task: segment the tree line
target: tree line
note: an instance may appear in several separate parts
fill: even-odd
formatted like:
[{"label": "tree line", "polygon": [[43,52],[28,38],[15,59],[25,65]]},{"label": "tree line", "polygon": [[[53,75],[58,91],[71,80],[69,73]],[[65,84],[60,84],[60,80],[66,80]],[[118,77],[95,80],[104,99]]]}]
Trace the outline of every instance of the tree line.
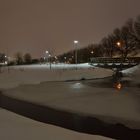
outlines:
[{"label": "tree line", "polygon": [[[87,62],[89,62],[91,57],[121,57],[125,59],[129,55],[133,56],[137,54],[140,50],[140,16],[138,16],[135,20],[131,18],[132,19],[127,20],[127,22],[120,28],[118,28],[114,29],[112,33],[105,37],[97,44],[90,44],[84,47],[77,50],[78,58],[78,63]],[[75,50],[73,50],[58,56],[61,61],[66,62],[74,63],[75,61]]]},{"label": "tree line", "polygon": [[[89,62],[91,57],[111,57],[109,58],[116,57],[121,57],[124,59],[129,56],[127,55],[135,56],[139,51],[140,53],[140,15],[135,19],[128,19],[124,25],[120,28],[118,28],[114,29],[112,33],[108,34],[106,37],[102,38],[100,42],[97,44],[90,44],[76,50],[72,50],[68,52],[62,54],[56,57],[58,62],[75,63],[75,51],[77,51],[77,59],[78,63],[82,63]],[[18,51],[15,55],[15,62],[10,62],[8,63],[13,63],[19,65],[26,64],[41,63],[45,62],[45,59],[44,58],[36,59],[32,59],[32,57],[30,53],[23,54],[19,52]],[[56,58],[51,56],[51,62],[56,61]]]},{"label": "tree line", "polygon": [[23,55],[22,53],[18,52],[15,54],[15,61],[17,65],[27,64],[31,64],[32,62],[32,57],[30,53],[26,53]]}]

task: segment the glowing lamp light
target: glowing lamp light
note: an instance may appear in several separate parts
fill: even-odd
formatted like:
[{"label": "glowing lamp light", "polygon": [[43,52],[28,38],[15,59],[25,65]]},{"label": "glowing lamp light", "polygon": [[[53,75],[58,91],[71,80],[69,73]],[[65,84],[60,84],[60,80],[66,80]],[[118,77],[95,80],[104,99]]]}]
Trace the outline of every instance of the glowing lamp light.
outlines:
[{"label": "glowing lamp light", "polygon": [[6,66],[8,63],[6,60],[5,62]]},{"label": "glowing lamp light", "polygon": [[121,47],[121,42],[118,42],[116,43],[118,47]]},{"label": "glowing lamp light", "polygon": [[47,54],[50,52],[46,51],[46,55]]},{"label": "glowing lamp light", "polygon": [[76,44],[79,42],[76,40],[73,42]]},{"label": "glowing lamp light", "polygon": [[91,51],[91,55],[92,54],[95,52]]}]

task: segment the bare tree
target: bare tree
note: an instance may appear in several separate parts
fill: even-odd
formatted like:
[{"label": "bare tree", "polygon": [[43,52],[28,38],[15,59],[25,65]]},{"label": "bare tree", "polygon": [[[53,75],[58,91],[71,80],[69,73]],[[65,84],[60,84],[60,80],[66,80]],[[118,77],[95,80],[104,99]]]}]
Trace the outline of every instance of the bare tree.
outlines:
[{"label": "bare tree", "polygon": [[26,53],[23,57],[24,58],[24,62],[27,64],[31,64],[32,60],[31,54],[30,53]]},{"label": "bare tree", "polygon": [[140,14],[136,19],[134,23],[134,30],[138,39],[140,40]]},{"label": "bare tree", "polygon": [[16,63],[19,65],[23,64],[23,58],[22,53],[18,52],[15,54]]},{"label": "bare tree", "polygon": [[[137,47],[136,47],[138,43],[138,39],[134,31],[134,23],[133,19],[129,19],[121,29],[118,29],[118,28],[114,30],[114,33],[113,31],[115,39],[116,47],[118,47],[118,50],[120,50],[123,58],[125,59],[128,55],[130,53],[134,51]],[[121,45],[117,46],[117,42],[121,43],[119,44]]]},{"label": "bare tree", "polygon": [[110,34],[109,36],[108,34],[108,37],[103,38],[101,42],[101,45],[104,47],[102,48],[104,51],[104,55],[109,57],[113,57],[114,49],[114,39],[115,39],[113,35],[114,34]]}]

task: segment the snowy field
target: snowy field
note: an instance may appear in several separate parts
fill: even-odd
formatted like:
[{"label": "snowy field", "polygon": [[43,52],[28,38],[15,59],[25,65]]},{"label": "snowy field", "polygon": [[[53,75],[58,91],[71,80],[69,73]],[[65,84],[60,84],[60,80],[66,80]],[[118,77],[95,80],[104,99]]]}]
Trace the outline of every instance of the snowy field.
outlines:
[{"label": "snowy field", "polygon": [[[83,78],[88,79],[96,78],[100,78],[110,76],[112,75],[112,71],[103,69],[95,68],[94,68],[87,64],[73,65],[62,64],[52,65],[51,69],[50,71],[50,66],[45,64],[43,65],[13,66],[9,67],[5,67],[1,68],[0,79],[0,88],[3,89],[13,88],[19,86],[17,85],[32,84],[39,84],[40,82],[47,81],[60,81],[75,80],[79,80]],[[91,135],[84,134],[65,129],[58,127],[37,122],[32,120],[15,114],[5,110],[1,109],[0,112],[0,122],[1,124],[0,129],[2,133],[0,133],[0,139],[7,140],[11,139],[12,140],[20,140],[24,139],[29,140],[40,140],[38,139],[44,140],[48,139],[49,140],[75,140],[79,139],[84,140],[111,140],[111,139],[99,136]]]},{"label": "snowy field", "polygon": [[45,64],[43,65],[28,65],[18,66],[4,67],[1,69],[0,78],[0,89],[6,88],[4,89],[15,87],[19,85],[30,84],[39,84],[40,82],[49,81],[62,81],[75,80],[88,79],[101,78],[111,76],[113,72],[111,70],[107,70],[102,68],[95,68],[86,63],[86,64],[73,65],[63,64],[56,64],[58,65],[53,64],[51,69],[50,71],[50,66]]}]

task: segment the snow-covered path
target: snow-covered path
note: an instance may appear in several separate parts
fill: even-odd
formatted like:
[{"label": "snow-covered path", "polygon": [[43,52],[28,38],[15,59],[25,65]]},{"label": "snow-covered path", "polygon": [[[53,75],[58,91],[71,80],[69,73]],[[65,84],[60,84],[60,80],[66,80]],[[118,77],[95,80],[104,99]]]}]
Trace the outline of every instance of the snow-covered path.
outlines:
[{"label": "snow-covered path", "polygon": [[80,133],[62,128],[55,126],[47,124],[46,124],[29,119],[6,110],[0,109],[0,139],[3,140],[79,140],[77,139],[84,140],[111,140],[110,138],[106,138],[101,136],[91,135]]}]

